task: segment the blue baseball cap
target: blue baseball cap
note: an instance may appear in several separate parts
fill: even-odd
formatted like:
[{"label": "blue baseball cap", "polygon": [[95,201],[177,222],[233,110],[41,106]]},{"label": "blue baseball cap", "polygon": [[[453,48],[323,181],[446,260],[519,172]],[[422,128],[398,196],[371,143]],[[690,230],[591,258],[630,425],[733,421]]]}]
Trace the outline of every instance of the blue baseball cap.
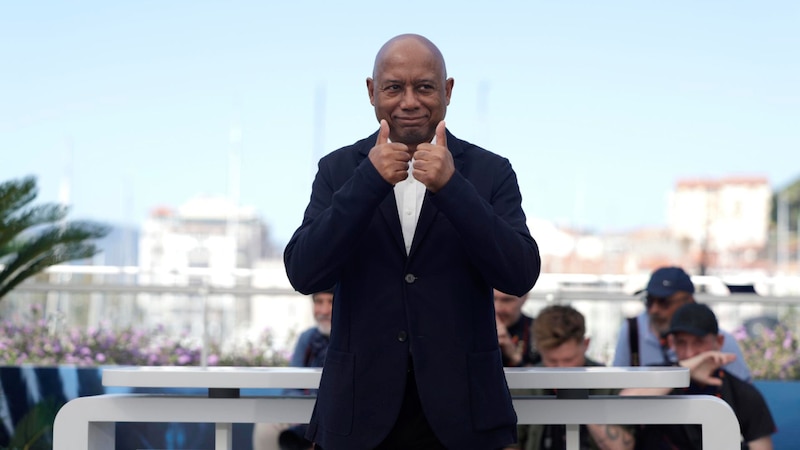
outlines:
[{"label": "blue baseball cap", "polygon": [[667,298],[679,291],[691,293],[695,293],[695,288],[689,276],[684,270],[679,267],[662,267],[653,272],[646,288],[647,295],[662,298]]}]

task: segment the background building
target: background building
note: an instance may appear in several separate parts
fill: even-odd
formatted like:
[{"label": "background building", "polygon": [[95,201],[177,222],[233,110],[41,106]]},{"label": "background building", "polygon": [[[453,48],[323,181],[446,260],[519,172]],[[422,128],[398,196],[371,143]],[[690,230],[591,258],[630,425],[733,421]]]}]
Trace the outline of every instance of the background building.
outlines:
[{"label": "background building", "polygon": [[705,274],[710,266],[718,270],[750,268],[758,266],[758,259],[764,254],[768,238],[770,209],[772,193],[767,179],[762,177],[727,177],[729,178],[680,180],[671,194],[668,207],[668,226],[672,236],[683,244],[690,259],[701,274]]},{"label": "background building", "polygon": [[[268,227],[252,207],[239,207],[225,197],[195,197],[175,210],[168,208],[156,208],[142,228],[139,245],[139,285],[184,286],[201,289],[191,290],[184,295],[166,294],[141,295],[138,299],[138,306],[143,313],[142,322],[148,326],[165,326],[177,333],[196,336],[203,335],[217,342],[230,341],[251,337],[267,326],[270,317],[280,316],[284,320],[294,320],[295,310],[305,311],[302,307],[283,306],[280,315],[275,314],[274,307],[281,302],[279,298],[269,307],[255,304],[260,303],[258,296],[241,302],[235,294],[203,294],[203,287],[241,288],[246,290],[255,286],[289,288],[288,281],[276,280],[274,276],[262,277],[254,275],[254,270],[269,265],[266,260],[274,260],[277,253],[269,240]],[[279,339],[285,339],[289,331],[282,327]],[[253,309],[268,312],[256,314]]]}]

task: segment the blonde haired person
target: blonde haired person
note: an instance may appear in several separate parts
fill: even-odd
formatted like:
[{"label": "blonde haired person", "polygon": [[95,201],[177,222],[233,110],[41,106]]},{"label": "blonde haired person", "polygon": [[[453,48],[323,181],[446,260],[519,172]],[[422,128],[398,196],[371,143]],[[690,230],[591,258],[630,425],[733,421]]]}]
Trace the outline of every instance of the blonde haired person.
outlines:
[{"label": "blonde haired person", "polygon": [[[532,332],[534,342],[541,357],[540,367],[570,367],[603,366],[585,355],[591,341],[586,335],[584,316],[578,310],[566,305],[551,305],[541,310],[534,322]],[[590,424],[580,426],[580,450],[630,450],[634,448],[635,441],[631,430],[624,426],[609,424]],[[519,444],[515,448],[526,450],[560,450],[565,448],[565,425],[518,425]],[[553,390],[518,390],[514,394],[543,395],[555,395]],[[593,395],[615,395],[617,391],[608,389],[594,389],[589,392]]]}]

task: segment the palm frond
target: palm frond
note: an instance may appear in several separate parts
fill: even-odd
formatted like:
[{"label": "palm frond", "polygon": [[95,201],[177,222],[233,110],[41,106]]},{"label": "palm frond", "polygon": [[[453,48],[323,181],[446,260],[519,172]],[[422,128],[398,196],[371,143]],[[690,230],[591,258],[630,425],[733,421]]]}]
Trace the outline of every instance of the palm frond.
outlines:
[{"label": "palm frond", "polygon": [[0,221],[0,248],[2,248],[21,234],[27,232],[31,232],[38,227],[50,224],[54,224],[62,220],[66,217],[68,210],[67,206],[52,204],[46,204],[44,205],[36,206],[20,212],[16,215],[8,215]]},{"label": "palm frond", "polygon": [[0,299],[21,282],[52,265],[94,256],[99,250],[90,240],[105,237],[110,230],[106,225],[88,221],[64,221],[68,211],[67,207],[55,204],[28,206],[37,194],[35,178],[29,177],[23,179],[0,183],[0,263],[3,267],[0,271]]},{"label": "palm frond", "polygon": [[38,193],[35,177],[29,176],[22,179],[16,180],[11,180],[0,183],[0,220],[4,220],[6,216],[12,214],[34,200]]}]

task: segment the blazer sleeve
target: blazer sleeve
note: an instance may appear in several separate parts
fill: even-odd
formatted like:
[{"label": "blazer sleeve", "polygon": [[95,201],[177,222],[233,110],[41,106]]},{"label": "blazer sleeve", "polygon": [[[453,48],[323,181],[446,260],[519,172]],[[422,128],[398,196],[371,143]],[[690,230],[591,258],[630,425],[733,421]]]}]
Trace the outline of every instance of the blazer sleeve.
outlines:
[{"label": "blazer sleeve", "polygon": [[488,199],[479,194],[472,182],[457,170],[446,185],[430,198],[457,230],[473,263],[480,271],[492,287],[509,294],[522,296],[532,289],[540,273],[541,263],[538,247],[527,227],[526,218],[521,206],[521,197],[516,176],[507,159],[495,155],[493,159],[483,162],[482,174],[475,174],[476,177],[490,177],[492,186]]},{"label": "blazer sleeve", "polygon": [[312,188],[311,198],[304,214],[303,221],[290,240],[284,252],[284,261],[289,281],[297,291],[306,294],[329,288],[337,283],[341,267],[357,244],[364,231],[369,225],[378,206],[392,190],[392,185],[385,181],[367,158],[358,158],[357,146],[349,152],[337,151],[321,159]]}]

